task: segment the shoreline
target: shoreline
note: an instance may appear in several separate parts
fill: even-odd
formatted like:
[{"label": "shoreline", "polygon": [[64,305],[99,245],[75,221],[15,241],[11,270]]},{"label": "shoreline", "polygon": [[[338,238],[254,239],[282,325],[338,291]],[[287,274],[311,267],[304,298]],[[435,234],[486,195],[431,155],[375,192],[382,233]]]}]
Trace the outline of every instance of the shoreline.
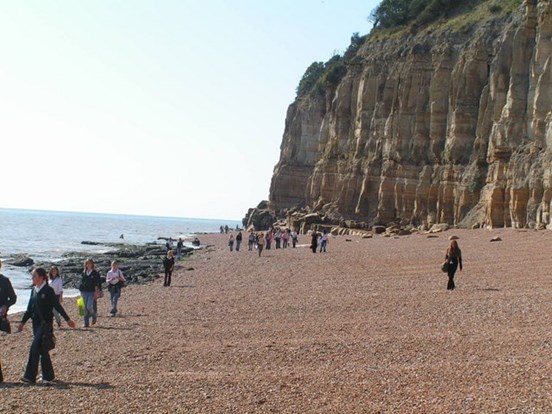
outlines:
[{"label": "shoreline", "polygon": [[[73,412],[75,406],[85,406],[89,412],[164,412],[187,413],[215,412],[346,413],[377,412],[409,413],[414,412],[547,412],[552,411],[549,345],[552,341],[547,318],[552,312],[552,285],[547,281],[552,259],[534,253],[552,241],[552,233],[510,229],[480,230],[453,230],[430,237],[420,235],[389,237],[336,236],[330,239],[327,253],[312,253],[307,247],[264,251],[261,257],[242,244],[242,252],[228,252],[227,235],[213,234],[204,237],[208,246],[175,272],[172,287],[164,288],[161,280],[125,288],[119,304],[122,316],[107,318],[108,298],[99,300],[99,323],[90,329],[57,329],[58,346],[51,354],[59,382],[44,393],[18,383],[31,339],[29,325],[22,334],[0,335],[4,345],[0,351],[5,379],[0,411],[13,412]],[[465,269],[457,274],[457,291],[446,292],[446,276],[439,270],[450,235],[458,235]],[[72,317],[76,316],[75,299],[69,299],[65,308]],[[300,236],[299,244],[307,244],[307,236]],[[503,241],[490,243],[498,235]]]}]

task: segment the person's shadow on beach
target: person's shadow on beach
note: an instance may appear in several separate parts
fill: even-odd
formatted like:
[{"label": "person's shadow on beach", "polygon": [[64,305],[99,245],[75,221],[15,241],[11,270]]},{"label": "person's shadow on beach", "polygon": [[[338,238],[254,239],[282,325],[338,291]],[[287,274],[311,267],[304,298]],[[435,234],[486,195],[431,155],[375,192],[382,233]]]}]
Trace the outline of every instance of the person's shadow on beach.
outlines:
[{"label": "person's shadow on beach", "polygon": [[32,385],[20,382],[4,382],[0,384],[0,389],[21,388],[38,387],[45,388],[68,389],[78,387],[94,388],[99,390],[108,389],[112,389],[115,387],[108,383],[97,383],[75,382],[56,381],[46,384],[38,383]]}]

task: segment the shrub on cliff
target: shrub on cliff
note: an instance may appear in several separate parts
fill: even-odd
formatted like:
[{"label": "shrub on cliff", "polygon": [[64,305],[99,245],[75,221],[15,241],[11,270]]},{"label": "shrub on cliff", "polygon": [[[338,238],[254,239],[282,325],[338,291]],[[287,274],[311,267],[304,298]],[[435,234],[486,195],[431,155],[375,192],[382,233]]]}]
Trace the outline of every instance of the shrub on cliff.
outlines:
[{"label": "shrub on cliff", "polygon": [[468,10],[485,0],[466,0],[462,1],[452,0],[383,0],[371,13],[368,19],[373,23],[375,29],[380,29],[392,28],[411,24],[416,27],[430,23],[440,18],[449,16],[461,10]]},{"label": "shrub on cliff", "polygon": [[367,37],[361,36],[356,31],[351,37],[351,42],[343,56],[336,54],[325,63],[321,62],[313,62],[307,69],[301,79],[296,89],[297,96],[303,96],[309,93],[314,92],[321,93],[328,88],[332,89],[336,87],[347,72],[347,65],[351,59],[355,56],[358,50]]},{"label": "shrub on cliff", "polygon": [[309,92],[313,89],[317,82],[324,73],[325,69],[325,66],[323,62],[313,62],[306,70],[299,83],[296,89],[297,96],[301,96]]}]

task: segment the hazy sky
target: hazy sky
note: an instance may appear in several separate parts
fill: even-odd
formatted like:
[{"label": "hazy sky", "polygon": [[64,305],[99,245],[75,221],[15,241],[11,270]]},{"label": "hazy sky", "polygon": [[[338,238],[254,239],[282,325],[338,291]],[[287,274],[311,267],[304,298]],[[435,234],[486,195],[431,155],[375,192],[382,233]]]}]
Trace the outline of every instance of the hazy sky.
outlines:
[{"label": "hazy sky", "polygon": [[335,51],[345,51],[353,32],[367,33],[371,27],[366,18],[380,0],[179,0],[21,0],[0,2],[0,134],[1,138],[0,169],[2,176],[0,207],[207,218],[241,219],[248,208],[267,198],[273,169],[278,159],[287,106],[294,100],[296,87],[306,68],[314,61],[327,61]]}]

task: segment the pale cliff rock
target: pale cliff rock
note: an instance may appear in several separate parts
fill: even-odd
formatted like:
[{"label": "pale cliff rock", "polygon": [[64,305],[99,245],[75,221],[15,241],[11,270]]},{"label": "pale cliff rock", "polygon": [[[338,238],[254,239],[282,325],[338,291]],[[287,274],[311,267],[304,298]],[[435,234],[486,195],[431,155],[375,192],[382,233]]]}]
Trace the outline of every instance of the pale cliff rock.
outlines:
[{"label": "pale cliff rock", "polygon": [[275,168],[269,196],[270,209],[279,210],[297,206],[318,209],[330,203],[344,217],[375,223],[401,222],[417,225],[439,223],[470,226],[475,225],[526,227],[550,224],[550,204],[552,200],[552,5],[549,0],[526,0],[519,9],[506,16],[491,16],[486,20],[456,31],[446,27],[381,40],[369,39],[362,46],[348,68],[348,72],[335,89],[298,98],[288,109],[279,162]]}]

